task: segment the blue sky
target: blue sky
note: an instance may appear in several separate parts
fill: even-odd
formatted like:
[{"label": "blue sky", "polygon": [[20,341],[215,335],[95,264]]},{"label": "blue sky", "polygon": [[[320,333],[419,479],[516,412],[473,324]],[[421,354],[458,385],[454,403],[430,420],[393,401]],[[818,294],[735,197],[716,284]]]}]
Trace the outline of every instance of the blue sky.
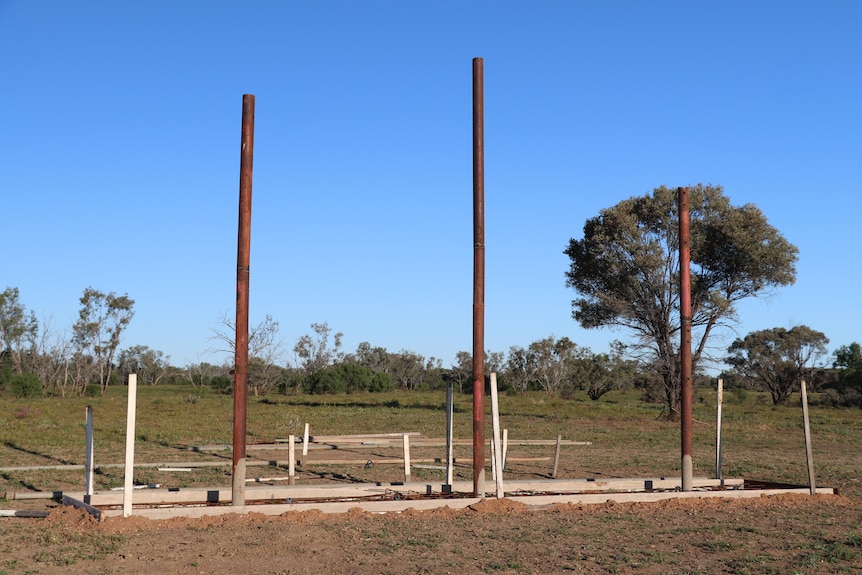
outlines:
[{"label": "blue sky", "polygon": [[19,287],[21,301],[56,332],[71,329],[85,287],[130,294],[137,310],[121,347],[139,344],[166,352],[175,366],[206,359],[219,315],[234,313],[241,95],[256,94],[256,114],[251,269],[251,323],[273,315],[288,348],[317,321],[343,333],[347,352],[364,340],[394,352],[407,349],[451,363],[459,350],[471,350],[472,266],[471,58],[484,57],[486,145],[486,349],[501,351],[554,334],[601,352],[626,332],[581,329],[571,318],[572,292],[564,287],[565,246],[599,210],[662,185],[721,184],[735,204],[754,203],[800,251],[797,283],[768,298],[741,304],[738,330],[715,343],[721,347],[752,330],[806,324],[827,334],[833,348],[862,339],[858,293],[862,164],[862,4],[851,0],[820,2],[674,2],[658,1],[464,2],[88,1],[0,0],[0,59],[2,67],[0,150],[3,257],[0,288]]}]

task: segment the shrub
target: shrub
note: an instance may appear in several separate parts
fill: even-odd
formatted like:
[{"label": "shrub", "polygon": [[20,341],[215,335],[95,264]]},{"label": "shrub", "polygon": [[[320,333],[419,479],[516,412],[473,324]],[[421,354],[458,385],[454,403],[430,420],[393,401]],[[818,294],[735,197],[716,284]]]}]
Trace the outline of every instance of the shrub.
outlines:
[{"label": "shrub", "polygon": [[837,390],[829,388],[824,390],[820,395],[818,404],[824,407],[838,407],[841,403],[842,399],[841,395]]},{"label": "shrub", "polygon": [[862,395],[856,389],[852,388],[847,388],[844,392],[842,398],[842,404],[847,407],[862,407]]},{"label": "shrub", "polygon": [[37,375],[30,373],[23,373],[25,374],[16,375],[11,378],[9,386],[13,396],[17,398],[23,398],[38,397],[42,395],[42,384]]},{"label": "shrub", "polygon": [[736,400],[737,404],[744,404],[748,400],[749,394],[747,390],[743,387],[736,387],[731,390],[732,394]]},{"label": "shrub", "polygon": [[356,393],[367,391],[379,392],[391,390],[393,386],[390,375],[385,373],[374,373],[367,367],[355,364],[339,364],[316,371],[303,381],[303,392],[310,394],[323,394]]},{"label": "shrub", "polygon": [[372,392],[384,392],[393,390],[393,385],[391,375],[387,373],[380,372],[373,375],[369,389]]},{"label": "shrub", "polygon": [[209,387],[216,392],[226,394],[233,394],[234,379],[225,375],[219,375],[214,377],[210,380]]},{"label": "shrub", "polygon": [[277,386],[277,390],[282,394],[286,395],[303,389],[304,378],[299,372],[293,372],[288,376],[287,380],[280,382]]},{"label": "shrub", "polygon": [[329,367],[317,371],[310,375],[305,381],[303,385],[303,392],[310,394],[332,394],[343,393],[346,388],[345,384],[341,376],[334,367]]}]

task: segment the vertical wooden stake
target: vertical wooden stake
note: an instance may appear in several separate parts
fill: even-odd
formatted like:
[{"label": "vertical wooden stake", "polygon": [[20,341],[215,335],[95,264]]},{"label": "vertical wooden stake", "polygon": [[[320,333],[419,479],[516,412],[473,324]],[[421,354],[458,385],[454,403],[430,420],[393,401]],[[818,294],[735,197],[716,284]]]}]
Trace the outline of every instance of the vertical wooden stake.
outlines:
[{"label": "vertical wooden stake", "polygon": [[556,479],[557,477],[558,468],[560,452],[561,444],[561,438],[562,436],[558,434],[556,442],[555,453],[554,457],[553,466],[552,478]]},{"label": "vertical wooden stake", "polygon": [[295,477],[295,435],[289,435],[288,462],[288,476],[291,485]]},{"label": "vertical wooden stake", "polygon": [[723,479],[722,472],[722,415],[723,393],[723,379],[719,378],[717,381],[717,400],[716,415],[717,419],[716,428],[716,478],[720,480]]},{"label": "vertical wooden stake", "polygon": [[86,451],[85,474],[85,491],[84,502],[90,505],[94,487],[94,444],[93,421],[93,406],[86,406]]},{"label": "vertical wooden stake", "polygon": [[815,478],[809,419],[808,403],[807,396],[806,383],[803,379],[801,382],[801,397],[803,412],[803,418],[806,453],[810,490],[811,495],[816,494]]},{"label": "vertical wooden stake", "polygon": [[128,382],[127,419],[126,434],[125,457],[125,469],[123,503],[123,517],[129,517],[132,513],[132,504],[133,482],[135,430],[136,400],[136,388],[137,378],[136,374],[130,374]]},{"label": "vertical wooden stake", "polygon": [[[491,467],[491,477],[495,484],[495,494],[496,492],[496,487],[498,484],[498,472],[496,462],[497,460],[495,452],[496,452],[493,436],[489,441],[489,448]],[[499,495],[496,497],[499,498]]]},{"label": "vertical wooden stake", "polygon": [[454,464],[453,457],[453,411],[454,407],[453,398],[453,391],[452,382],[450,380],[447,386],[447,398],[446,413],[447,417],[446,442],[446,484],[451,486],[453,482],[453,468]]},{"label": "vertical wooden stake", "polygon": [[403,436],[403,447],[404,469],[405,483],[409,483],[411,478],[411,470],[409,440],[409,435],[405,433]]},{"label": "vertical wooden stake", "polygon": [[506,467],[507,452],[508,450],[508,429],[504,428],[502,431],[503,435],[502,436],[502,451],[503,449],[502,458],[502,467],[504,471]]},{"label": "vertical wooden stake", "polygon": [[303,448],[302,453],[304,459],[308,453],[309,435],[309,423],[305,423],[303,441]]},{"label": "vertical wooden stake", "polygon": [[492,423],[493,441],[494,449],[492,454],[493,458],[492,462],[496,471],[493,475],[495,480],[496,492],[496,497],[500,498],[504,497],[503,475],[502,448],[498,396],[496,373],[492,372],[490,376],[491,405],[492,409]]}]

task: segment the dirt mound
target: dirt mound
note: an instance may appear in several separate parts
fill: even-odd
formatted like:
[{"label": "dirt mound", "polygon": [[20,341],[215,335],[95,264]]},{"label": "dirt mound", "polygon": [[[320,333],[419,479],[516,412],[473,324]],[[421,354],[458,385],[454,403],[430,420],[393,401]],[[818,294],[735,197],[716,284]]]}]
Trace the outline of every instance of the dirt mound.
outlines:
[{"label": "dirt mound", "polygon": [[486,498],[475,504],[468,506],[468,509],[476,512],[485,513],[507,514],[524,512],[529,510],[529,506],[523,503],[514,501],[510,499],[504,498],[499,499],[493,498]]},{"label": "dirt mound", "polygon": [[51,511],[45,519],[46,523],[74,530],[91,530],[99,523],[94,517],[84,509],[80,509],[70,506],[63,505],[58,507]]}]

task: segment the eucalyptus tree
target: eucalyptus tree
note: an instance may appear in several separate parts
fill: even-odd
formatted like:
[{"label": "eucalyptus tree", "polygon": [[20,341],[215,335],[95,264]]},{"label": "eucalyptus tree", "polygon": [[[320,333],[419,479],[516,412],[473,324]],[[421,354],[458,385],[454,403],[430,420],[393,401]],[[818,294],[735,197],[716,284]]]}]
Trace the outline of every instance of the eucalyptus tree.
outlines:
[{"label": "eucalyptus tree", "polygon": [[152,349],[144,345],[137,345],[120,351],[117,362],[119,370],[123,376],[133,373],[137,374],[140,383],[148,385],[155,385],[161,382],[168,374],[170,356],[165,355],[162,351]]},{"label": "eucalyptus tree", "polygon": [[385,348],[378,346],[372,346],[367,340],[359,343],[355,353],[345,358],[345,360],[353,362],[361,366],[366,367],[374,373],[389,373],[391,370],[391,355]]},{"label": "eucalyptus tree", "polygon": [[579,386],[586,389],[587,393],[591,400],[597,400],[607,393],[613,390],[624,389],[633,383],[636,373],[636,366],[633,361],[624,360],[623,353],[625,347],[620,341],[614,341],[611,345],[610,353],[602,353],[594,354],[587,348],[582,348],[583,352],[576,363],[576,377],[579,381]]},{"label": "eucalyptus tree", "polygon": [[532,358],[527,349],[517,345],[510,347],[507,357],[506,364],[506,373],[513,387],[523,395],[529,390],[533,375],[534,369],[532,363]]},{"label": "eucalyptus tree", "polygon": [[528,363],[532,369],[532,374],[547,394],[556,398],[565,392],[574,392],[573,385],[574,361],[578,357],[579,349],[577,345],[567,337],[557,339],[552,335],[533,342],[528,347]]},{"label": "eucalyptus tree", "polygon": [[[267,392],[285,379],[283,368],[279,365],[284,357],[284,348],[280,333],[279,323],[268,313],[263,320],[249,329],[248,338],[248,384],[255,396]],[[218,319],[219,327],[212,329],[212,339],[220,342],[221,346],[217,351],[230,354],[229,362],[233,365],[236,355],[235,341],[236,337],[235,320],[223,312]]]},{"label": "eucalyptus tree", "polygon": [[4,291],[0,292],[0,354],[6,354],[10,361],[12,369],[16,374],[21,374],[24,370],[24,361],[27,355],[27,351],[35,348],[39,330],[39,325],[34,313],[28,310],[21,302],[18,288],[7,287]]},{"label": "eucalyptus tree", "polygon": [[742,339],[736,339],[728,349],[729,355],[726,361],[740,374],[764,385],[771,394],[774,405],[784,404],[803,379],[810,381],[814,371],[816,361],[827,352],[826,346],[829,341],[826,335],[803,324],[789,329],[775,328],[751,332]]},{"label": "eucalyptus tree", "polygon": [[[458,388],[459,393],[463,393],[466,389],[469,393],[473,393],[473,357],[471,352],[465,351],[459,351],[456,355],[456,360],[446,372],[446,377],[450,379]],[[498,378],[498,384],[501,390],[505,388],[508,380],[506,356],[506,352],[497,352],[485,349],[483,356],[483,371],[486,383],[490,381],[490,373],[496,373]]]},{"label": "eucalyptus tree", "polygon": [[[677,190],[662,186],[643,196],[630,198],[602,211],[585,222],[582,239],[571,239],[564,253],[571,259],[565,285],[574,289],[579,296],[572,302],[574,319],[585,328],[622,328],[635,336],[631,347],[643,364],[651,367],[663,383],[668,417],[678,417],[680,400],[679,343],[680,320],[678,202]],[[733,206],[720,186],[698,185],[690,188],[691,269],[692,357],[695,369],[706,358],[707,342],[716,330],[737,322],[736,305],[740,300],[767,295],[776,288],[794,283],[798,250],[775,229],[755,205]]]},{"label": "eucalyptus tree", "polygon": [[463,393],[465,385],[468,385],[472,380],[472,353],[463,350],[456,353],[455,362],[450,367],[448,371],[448,376],[457,388],[459,393]]},{"label": "eucalyptus tree", "polygon": [[834,351],[835,360],[832,367],[838,370],[838,379],[844,389],[852,388],[858,392],[862,392],[862,347],[858,342],[854,342],[848,345],[844,345]]},{"label": "eucalyptus tree", "polygon": [[119,296],[113,292],[106,294],[88,286],[80,299],[81,307],[78,320],[73,327],[74,340],[80,352],[84,354],[88,353],[93,357],[94,370],[97,375],[102,395],[105,395],[112,373],[114,356],[120,343],[122,333],[128,326],[134,315],[134,301],[126,294]]},{"label": "eucalyptus tree", "polygon": [[[328,323],[311,323],[313,334],[305,334],[298,339],[293,349],[299,369],[307,376],[336,362],[341,359],[341,351],[343,332],[338,332],[333,335]],[[332,342],[329,341],[332,334]]]},{"label": "eucalyptus tree", "polygon": [[405,349],[396,354],[392,354],[392,377],[396,385],[405,390],[413,390],[418,388],[424,383],[426,374],[426,365],[424,356],[410,350]]}]

